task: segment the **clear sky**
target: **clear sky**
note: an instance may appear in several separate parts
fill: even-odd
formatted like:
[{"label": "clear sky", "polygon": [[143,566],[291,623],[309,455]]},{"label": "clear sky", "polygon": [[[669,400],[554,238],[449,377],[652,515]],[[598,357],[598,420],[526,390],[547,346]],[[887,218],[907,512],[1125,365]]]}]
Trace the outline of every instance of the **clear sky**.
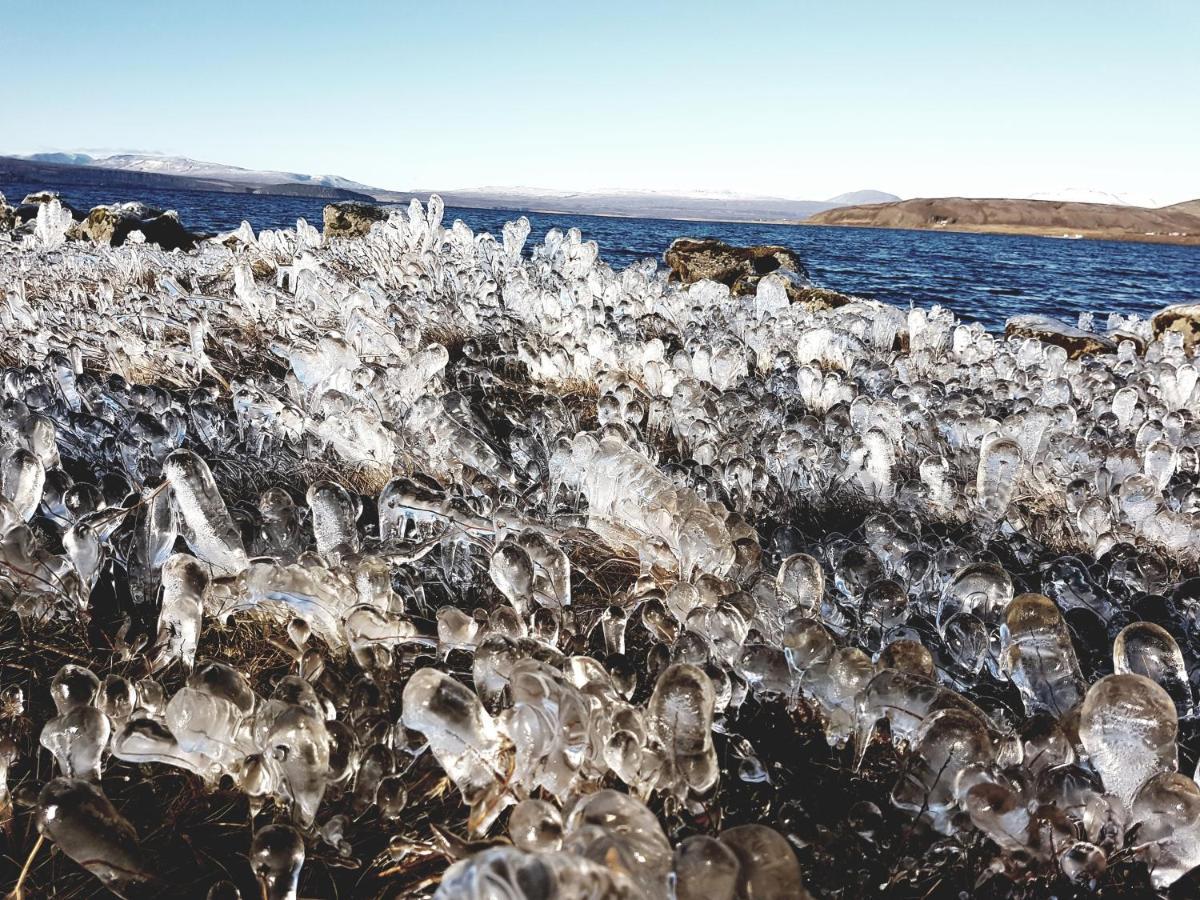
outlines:
[{"label": "clear sky", "polygon": [[553,0],[538,2],[343,2],[0,0],[0,39],[11,65],[0,91],[0,153],[89,148],[152,150],[251,167],[340,175],[381,187],[446,189],[490,185],[580,189],[700,190],[811,198],[871,187],[907,196],[1020,196],[1069,188],[1099,189],[1167,203],[1200,196],[1200,0],[824,1],[820,2]]}]

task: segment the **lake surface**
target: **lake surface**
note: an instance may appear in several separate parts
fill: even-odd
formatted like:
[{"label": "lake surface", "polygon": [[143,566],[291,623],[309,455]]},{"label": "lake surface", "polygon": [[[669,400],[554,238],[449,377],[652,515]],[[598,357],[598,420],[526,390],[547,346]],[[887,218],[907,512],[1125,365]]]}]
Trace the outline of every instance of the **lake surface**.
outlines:
[{"label": "lake surface", "polygon": [[[942,304],[966,319],[979,321],[992,329],[1002,329],[1006,317],[1020,313],[1042,313],[1075,322],[1080,312],[1094,312],[1101,324],[1109,312],[1149,314],[1170,303],[1200,300],[1200,247],[1013,236],[830,227],[701,222],[528,213],[446,207],[446,224],[459,217],[475,231],[486,230],[498,235],[503,223],[524,214],[532,224],[530,243],[540,241],[549,228],[579,227],[586,238],[597,241],[604,259],[618,269],[645,257],[659,258],[675,237],[714,236],[735,244],[781,244],[794,250],[805,262],[815,284],[903,306]],[[133,199],[178,211],[183,224],[194,231],[231,231],[244,219],[257,229],[291,227],[300,216],[320,228],[324,199],[188,191],[132,190],[73,186],[62,192],[65,200],[81,210],[100,204]],[[14,203],[33,190],[54,189],[54,185],[0,182],[0,190]]]}]

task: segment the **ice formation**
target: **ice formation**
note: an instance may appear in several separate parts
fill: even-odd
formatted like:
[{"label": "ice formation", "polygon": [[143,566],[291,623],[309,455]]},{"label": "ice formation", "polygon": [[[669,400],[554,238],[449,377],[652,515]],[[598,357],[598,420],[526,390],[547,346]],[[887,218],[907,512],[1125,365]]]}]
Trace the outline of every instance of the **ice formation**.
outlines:
[{"label": "ice formation", "polygon": [[[831,310],[794,303],[772,277],[746,299],[715,283],[671,284],[652,260],[614,272],[577,231],[552,231],[531,249],[524,218],[494,236],[443,223],[440,199],[393,213],[361,239],[323,242],[311,226],[255,234],[248,225],[182,254],[135,242],[103,249],[66,240],[62,206],[43,204],[28,238],[0,241],[0,610],[8,646],[76,648],[10,669],[0,705],[0,810],[29,817],[59,851],[114,890],[170,876],[147,863],[137,835],[153,832],[136,774],[174,772],[203,797],[244,797],[249,817],[224,868],[201,862],[189,889],[295,898],[312,871],[363,868],[399,891],[449,898],[781,898],[823,893],[838,882],[815,850],[835,840],[813,816],[831,816],[870,858],[896,809],[910,820],[908,836],[951,856],[990,847],[988,878],[1099,889],[1113,860],[1144,862],[1154,887],[1168,889],[1200,862],[1200,791],[1193,779],[1200,614],[1200,377],[1179,335],[1118,317],[1119,351],[1076,358],[1035,338],[1003,340],[940,309],[904,311],[857,299]],[[883,755],[895,760],[880,794],[818,812],[793,780],[802,725],[814,729],[850,779]]]}]

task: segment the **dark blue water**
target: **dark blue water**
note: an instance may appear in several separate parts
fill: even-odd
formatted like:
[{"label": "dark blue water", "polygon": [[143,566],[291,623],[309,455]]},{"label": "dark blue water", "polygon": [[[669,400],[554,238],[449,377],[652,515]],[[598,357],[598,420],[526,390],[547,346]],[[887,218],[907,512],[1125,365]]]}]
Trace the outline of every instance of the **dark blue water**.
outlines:
[{"label": "dark blue water", "polygon": [[[814,281],[822,286],[903,306],[942,304],[966,319],[982,321],[988,328],[1001,329],[1006,318],[1017,313],[1042,313],[1074,321],[1081,311],[1149,314],[1167,304],[1200,298],[1200,247],[917,231],[679,221],[526,213],[532,225],[531,241],[540,241],[549,228],[578,226],[586,238],[598,241],[603,258],[616,268],[648,256],[659,258],[676,236],[714,236],[736,244],[782,244],[795,250],[807,264]],[[317,199],[185,191],[138,190],[136,198],[128,195],[129,189],[72,187],[62,191],[66,200],[80,209],[131,198],[178,211],[185,226],[198,231],[230,230],[246,219],[257,229],[291,227],[299,216],[320,227],[325,201]],[[498,234],[503,223],[522,214],[513,211],[446,208],[446,222],[460,218],[473,229]],[[52,189],[54,185],[0,182],[0,189],[12,202],[35,190]]]}]

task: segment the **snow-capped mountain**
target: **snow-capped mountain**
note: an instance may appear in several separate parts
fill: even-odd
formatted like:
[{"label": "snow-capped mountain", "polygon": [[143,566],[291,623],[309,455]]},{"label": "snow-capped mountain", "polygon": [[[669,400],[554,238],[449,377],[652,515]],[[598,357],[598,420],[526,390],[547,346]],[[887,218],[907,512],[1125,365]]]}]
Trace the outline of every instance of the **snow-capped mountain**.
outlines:
[{"label": "snow-capped mountain", "polygon": [[876,190],[860,190],[841,194],[830,198],[827,202],[844,206],[878,204],[900,201],[900,196]]},{"label": "snow-capped mountain", "polygon": [[[545,213],[632,217],[706,221],[754,222],[799,222],[816,213],[846,204],[824,201],[755,196],[713,191],[649,191],[641,190],[569,191],[524,187],[488,187],[438,192],[449,207],[494,208]],[[403,202],[409,195],[404,192],[388,192],[379,199]],[[416,191],[415,195],[420,196],[428,192]]]},{"label": "snow-capped mountain", "polygon": [[901,199],[895,195],[872,190],[867,190],[844,193],[825,201],[808,200],[802,197],[745,193],[723,190],[691,189],[652,190],[644,189],[612,188],[577,190],[556,189],[524,186],[489,186],[454,189],[448,193],[478,194],[501,197],[506,196],[554,199],[608,197],[654,200],[698,200],[732,202],[785,203],[800,202],[830,204],[851,204],[887,202]]},{"label": "snow-capped mountain", "polygon": [[335,175],[314,175],[272,170],[255,170],[224,164],[207,162],[179,156],[168,156],[140,153],[125,153],[99,157],[83,153],[55,152],[30,154],[21,158],[35,161],[94,167],[117,170],[153,173],[252,184],[307,184],[358,191],[371,191],[375,188]]},{"label": "snow-capped mountain", "polygon": [[92,164],[95,158],[86,152],[46,152],[17,157],[34,161],[65,165],[76,165],[83,166]]},{"label": "snow-capped mountain", "polygon": [[[684,220],[750,222],[800,222],[819,212],[841,206],[899,200],[895,195],[874,191],[856,191],[825,200],[754,195],[715,190],[636,190],[622,189],[574,191],[524,187],[495,186],[456,190],[393,190],[376,188],[335,175],[312,175],[276,170],[257,170],[185,157],[138,151],[76,150],[37,153],[9,159],[27,164],[47,164],[59,168],[84,169],[91,180],[99,176],[96,170],[121,174],[108,176],[129,188],[131,179],[185,179],[189,189],[223,191],[249,189],[256,193],[275,193],[364,201],[373,198],[384,203],[403,203],[414,197],[422,199],[435,192],[441,195],[447,206],[579,215],[622,216]],[[64,175],[39,174],[39,179],[53,179],[52,184],[64,184]],[[348,192],[361,196],[339,196],[331,192]]]}]

